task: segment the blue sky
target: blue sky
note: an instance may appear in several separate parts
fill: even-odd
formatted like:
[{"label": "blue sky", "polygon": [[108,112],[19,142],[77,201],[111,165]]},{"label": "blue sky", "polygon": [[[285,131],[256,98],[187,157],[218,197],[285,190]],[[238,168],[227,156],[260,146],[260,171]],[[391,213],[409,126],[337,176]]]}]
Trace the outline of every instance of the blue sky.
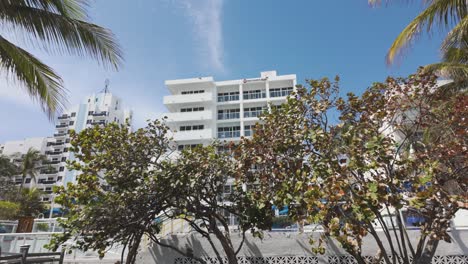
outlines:
[{"label": "blue sky", "polygon": [[[368,7],[367,0],[325,1],[296,0],[292,1],[264,0],[103,0],[95,1],[90,11],[93,22],[111,29],[117,36],[125,53],[125,65],[119,72],[107,71],[91,60],[67,56],[49,55],[18,42],[20,46],[27,48],[55,69],[64,78],[70,104],[78,103],[86,95],[100,91],[103,87],[105,79],[109,77],[111,92],[123,98],[127,106],[134,110],[134,127],[142,127],[146,119],[159,117],[165,110],[161,99],[167,92],[163,80],[204,76],[213,76],[218,80],[257,77],[261,71],[277,70],[279,74],[297,74],[298,83],[304,83],[304,79],[340,75],[342,91],[359,93],[375,81],[383,81],[388,76],[405,76],[415,71],[418,66],[438,61],[440,57],[438,48],[444,32],[437,32],[431,36],[422,36],[398,65],[388,67],[385,63],[385,54],[393,39],[423,8],[421,1],[415,1],[411,4],[395,3],[375,8]],[[8,82],[0,75],[0,120],[0,142],[38,136],[50,136],[54,130],[54,126],[36,104],[12,82]]]}]

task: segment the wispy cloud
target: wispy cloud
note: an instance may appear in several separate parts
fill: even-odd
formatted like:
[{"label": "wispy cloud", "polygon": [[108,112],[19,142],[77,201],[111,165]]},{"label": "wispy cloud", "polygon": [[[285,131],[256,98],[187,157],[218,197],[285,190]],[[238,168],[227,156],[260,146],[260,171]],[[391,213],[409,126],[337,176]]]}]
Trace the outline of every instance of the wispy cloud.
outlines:
[{"label": "wispy cloud", "polygon": [[223,58],[223,41],[222,22],[223,0],[202,0],[198,1],[188,0],[183,0],[181,1],[183,9],[186,11],[186,14],[193,24],[193,34],[199,44],[198,47],[201,51],[201,55],[207,57],[211,67],[218,71],[224,71],[225,69]]}]

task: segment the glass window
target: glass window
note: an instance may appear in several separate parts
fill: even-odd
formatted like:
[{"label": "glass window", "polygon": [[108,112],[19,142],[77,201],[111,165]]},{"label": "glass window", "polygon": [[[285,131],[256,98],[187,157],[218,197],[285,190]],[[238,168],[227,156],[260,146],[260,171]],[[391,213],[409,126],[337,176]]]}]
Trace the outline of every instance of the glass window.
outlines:
[{"label": "glass window", "polygon": [[72,112],[71,115],[71,117],[75,117],[76,116],[76,112]]}]

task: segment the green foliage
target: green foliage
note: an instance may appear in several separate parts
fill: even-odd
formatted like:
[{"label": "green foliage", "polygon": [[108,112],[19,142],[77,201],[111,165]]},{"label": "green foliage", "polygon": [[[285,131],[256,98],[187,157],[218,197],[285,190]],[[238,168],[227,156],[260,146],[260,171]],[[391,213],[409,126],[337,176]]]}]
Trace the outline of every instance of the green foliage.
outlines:
[{"label": "green foliage", "polygon": [[[41,46],[48,52],[63,54],[63,53],[89,57],[107,66],[118,68],[122,60],[122,52],[113,35],[109,30],[88,22],[87,8],[89,4],[89,0],[74,0],[60,1],[38,0],[33,1],[21,0],[0,2],[0,15],[2,19],[4,29],[10,30],[36,46]],[[56,112],[61,110],[66,102],[63,82],[59,75],[38,59],[28,52],[0,36],[0,65],[10,78],[18,81],[32,98],[38,101],[50,119],[53,119]]]},{"label": "green foliage", "polygon": [[20,209],[20,205],[16,203],[7,201],[0,201],[0,219],[3,220],[11,220],[15,219],[18,214]]},{"label": "green foliage", "polygon": [[130,126],[113,124],[103,127],[96,126],[85,130],[78,134],[71,132],[72,139],[71,143],[76,159],[69,164],[70,168],[81,171],[75,184],[69,183],[66,188],[62,187],[54,189],[57,194],[56,201],[69,211],[67,219],[63,219],[61,223],[65,229],[64,233],[53,238],[49,247],[55,250],[60,245],[72,238],[75,242],[75,247],[85,250],[96,250],[102,257],[108,248],[115,243],[125,244],[129,249],[127,263],[134,263],[138,247],[143,235],[154,236],[159,232],[160,225],[154,221],[165,205],[161,202],[166,194],[167,186],[159,185],[156,180],[161,174],[166,172],[164,163],[158,161],[166,154],[169,148],[169,142],[166,136],[168,128],[159,121],[154,121],[145,128],[130,133]]},{"label": "green foliage", "polygon": [[[262,117],[262,122],[256,126],[253,138],[243,140],[236,153],[239,163],[238,181],[252,185],[251,195],[257,201],[272,201],[276,206],[294,205],[289,215],[295,220],[321,223],[325,231],[322,238],[314,242],[314,250],[323,254],[328,236],[336,239],[346,251],[356,257],[359,263],[365,263],[360,254],[363,238],[368,235],[374,238],[386,263],[390,263],[388,256],[400,255],[407,261],[410,255],[416,259],[422,258],[422,249],[427,238],[443,240],[448,240],[447,227],[458,207],[459,196],[446,188],[445,182],[449,181],[463,193],[467,191],[463,179],[467,172],[466,155],[467,144],[466,127],[466,93],[457,93],[448,98],[442,92],[436,90],[436,76],[421,71],[405,79],[388,78],[385,83],[376,83],[359,97],[349,92],[344,98],[339,96],[338,78],[333,82],[328,79],[308,80],[308,87],[298,86],[296,91],[282,107]],[[395,245],[410,244],[398,213],[395,223],[387,224],[383,219],[383,213],[394,212],[411,205],[429,220],[425,223],[417,250],[406,251]],[[391,247],[385,249],[375,231],[376,223],[382,227]],[[402,230],[399,236],[391,238],[389,231],[397,227]],[[337,120],[332,120],[330,115],[337,116]],[[427,136],[420,137],[421,132]]]},{"label": "green foliage", "polygon": [[37,231],[40,231],[45,232],[49,231],[49,224],[45,223],[39,223],[35,225],[37,226],[36,227]]}]

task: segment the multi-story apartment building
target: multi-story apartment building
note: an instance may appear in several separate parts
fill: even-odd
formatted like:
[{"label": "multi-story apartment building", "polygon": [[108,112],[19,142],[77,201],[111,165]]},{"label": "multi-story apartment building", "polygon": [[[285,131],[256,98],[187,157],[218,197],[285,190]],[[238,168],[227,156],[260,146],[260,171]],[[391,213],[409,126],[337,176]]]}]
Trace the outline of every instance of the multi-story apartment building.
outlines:
[{"label": "multi-story apartment building", "polygon": [[[69,151],[70,145],[70,140],[69,131],[73,129],[77,132],[94,125],[104,125],[113,122],[120,124],[127,122],[131,122],[132,114],[130,110],[124,108],[121,99],[106,91],[86,97],[81,103],[70,108],[57,118],[55,127],[56,131],[51,138],[29,138],[24,140],[7,142],[0,147],[3,155],[11,156],[14,159],[20,159],[31,147],[38,150],[46,157],[36,178],[36,182],[32,181],[30,177],[26,178],[26,187],[35,187],[41,190],[45,193],[42,197],[42,202],[53,202],[53,195],[52,190],[54,185],[66,185],[66,183],[75,181],[77,172],[67,170],[66,161],[74,159],[74,154]],[[19,176],[14,179],[19,184],[22,182]]]},{"label": "multi-story apartment building", "polygon": [[260,77],[256,78],[222,81],[214,81],[213,77],[204,77],[188,79],[169,80],[164,83],[172,94],[164,97],[164,104],[170,112],[165,114],[168,126],[174,131],[173,139],[179,150],[200,144],[206,145],[216,139],[223,141],[238,141],[242,136],[247,137],[252,135],[254,126],[260,114],[269,107],[279,105],[285,102],[287,96],[295,89],[296,81],[296,75],[277,75],[275,71],[262,72]]},{"label": "multi-story apartment building", "polygon": [[[27,138],[23,140],[9,141],[5,142],[0,148],[0,154],[10,157],[13,162],[18,164],[22,162],[23,156],[27,153],[30,148],[34,149],[38,151],[43,155],[45,155],[48,149],[47,144],[50,138],[42,137],[35,138]],[[41,186],[44,179],[38,177],[34,183],[33,179],[29,176],[25,178],[24,186],[28,188],[36,186],[40,188],[45,186]],[[13,181],[14,180],[16,184],[21,184],[22,180],[22,176],[19,175],[14,177]],[[39,172],[42,173],[42,171]]]},{"label": "multi-story apartment building", "polygon": [[76,105],[70,108],[57,118],[56,131],[48,144],[49,149],[46,153],[53,169],[50,175],[54,175],[55,179],[63,179],[63,184],[75,181],[77,172],[73,171],[68,171],[66,167],[66,160],[74,160],[74,154],[69,151],[70,143],[69,131],[72,130],[79,132],[88,127],[96,125],[103,125],[114,122],[118,124],[123,124],[128,121],[131,122],[132,114],[130,110],[124,108],[121,99],[110,93],[106,89],[103,92],[89,96],[83,100],[81,104]]}]

